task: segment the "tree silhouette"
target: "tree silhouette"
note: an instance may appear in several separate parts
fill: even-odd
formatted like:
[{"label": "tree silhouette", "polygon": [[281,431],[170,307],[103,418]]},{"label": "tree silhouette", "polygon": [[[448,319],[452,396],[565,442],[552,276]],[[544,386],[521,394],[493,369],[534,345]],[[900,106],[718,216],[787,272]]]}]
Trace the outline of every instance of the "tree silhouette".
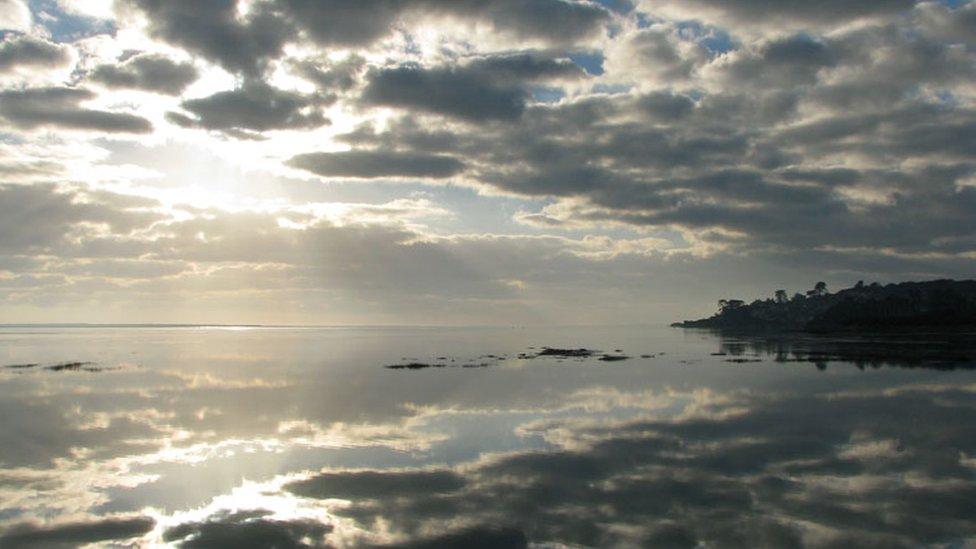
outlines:
[{"label": "tree silhouette", "polygon": [[724,313],[728,311],[740,308],[745,306],[745,302],[741,300],[737,299],[722,299],[718,302],[720,313]]},{"label": "tree silhouette", "polygon": [[747,304],[740,300],[727,298],[718,301],[719,311],[708,318],[676,324],[685,327],[697,327],[799,331],[826,333],[856,328],[874,329],[886,327],[919,328],[927,329],[954,326],[971,328],[976,325],[976,281],[935,280],[927,282],[911,282],[883,285],[876,283],[855,285],[849,288],[839,288],[832,294],[824,281],[817,282],[804,294],[798,293],[788,302],[784,291],[776,289],[770,297]]}]

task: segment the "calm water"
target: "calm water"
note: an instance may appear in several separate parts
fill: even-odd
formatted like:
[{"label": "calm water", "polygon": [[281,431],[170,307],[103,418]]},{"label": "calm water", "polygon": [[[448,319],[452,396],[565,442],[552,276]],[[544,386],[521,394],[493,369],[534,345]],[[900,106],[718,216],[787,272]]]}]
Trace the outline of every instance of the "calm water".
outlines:
[{"label": "calm water", "polygon": [[[975,546],[976,536],[976,374],[971,336],[935,334],[879,338],[740,338],[666,328],[530,328],[410,329],[0,328],[0,547],[77,545],[223,547],[364,546],[394,544],[430,547],[584,546],[719,547]],[[629,360],[529,358],[544,346],[594,348]],[[434,362],[445,367],[421,369],[385,369],[385,365]]]}]

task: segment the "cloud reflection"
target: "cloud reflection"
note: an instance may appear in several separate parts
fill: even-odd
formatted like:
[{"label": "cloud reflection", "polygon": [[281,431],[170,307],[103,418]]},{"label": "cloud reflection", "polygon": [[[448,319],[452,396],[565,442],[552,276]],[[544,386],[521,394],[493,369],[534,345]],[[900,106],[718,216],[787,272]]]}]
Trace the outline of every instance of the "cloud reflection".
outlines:
[{"label": "cloud reflection", "polygon": [[[502,453],[451,468],[413,471],[329,471],[285,485],[285,490],[306,498],[349,500],[330,510],[363,526],[386,524],[399,542],[422,540],[434,532],[491,524],[517,529],[534,542],[592,546],[811,546],[907,546],[959,542],[976,536],[976,485],[971,464],[963,458],[976,454],[976,425],[958,419],[971,414],[976,404],[976,393],[946,388],[891,395],[753,397],[744,402],[714,404],[716,408],[747,406],[747,412],[672,420],[630,420],[607,425],[572,419],[522,427],[561,444],[560,450]],[[908,426],[903,420],[906,413],[916,420]]]},{"label": "cloud reflection", "polygon": [[[415,332],[350,329],[330,339],[330,331],[173,332],[103,341],[95,330],[68,342],[71,352],[106,365],[139,364],[103,374],[9,375],[0,380],[0,514],[0,546],[73,546],[88,540],[195,547],[308,546],[522,547],[527,546],[775,547],[910,546],[976,542],[976,424],[967,420],[976,408],[976,379],[970,369],[900,368],[857,369],[853,356],[806,339],[772,340],[695,333],[609,330],[586,329],[561,339],[530,331]],[[508,352],[546,343],[655,351],[655,356],[610,364],[534,361],[466,371],[447,369],[403,375],[376,366],[406,355]],[[44,340],[22,349],[12,342],[3,363],[55,363],[66,352]],[[789,363],[829,354],[828,370],[774,363],[780,356]],[[751,355],[763,360],[753,365],[727,364],[726,357]],[[869,349],[889,347],[895,362],[902,347],[868,339]],[[858,343],[832,340],[834,348]]]}]

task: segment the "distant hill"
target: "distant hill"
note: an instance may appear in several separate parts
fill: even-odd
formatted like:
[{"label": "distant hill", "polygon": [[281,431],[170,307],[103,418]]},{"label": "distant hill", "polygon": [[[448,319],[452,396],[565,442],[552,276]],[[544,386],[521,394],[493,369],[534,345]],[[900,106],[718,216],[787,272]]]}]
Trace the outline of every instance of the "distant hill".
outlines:
[{"label": "distant hill", "polygon": [[828,292],[825,284],[819,283],[813,290],[790,297],[782,290],[777,290],[773,298],[746,303],[736,299],[720,300],[720,311],[709,318],[679,322],[671,326],[690,328],[709,328],[746,331],[792,331],[827,332],[851,330],[950,327],[976,327],[976,280],[936,280],[924,282],[908,282],[884,285],[859,283],[853,287],[833,293]]}]

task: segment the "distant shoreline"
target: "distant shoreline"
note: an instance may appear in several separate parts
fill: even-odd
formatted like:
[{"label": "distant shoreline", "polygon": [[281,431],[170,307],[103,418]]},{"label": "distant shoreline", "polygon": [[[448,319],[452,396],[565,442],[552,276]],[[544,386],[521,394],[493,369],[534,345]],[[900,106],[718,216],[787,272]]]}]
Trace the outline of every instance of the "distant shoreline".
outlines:
[{"label": "distant shoreline", "polygon": [[783,290],[776,290],[773,298],[746,303],[736,299],[724,299],[719,301],[719,311],[711,317],[672,323],[671,327],[717,329],[724,331],[748,333],[767,332],[842,333],[846,332],[967,329],[976,328],[976,280],[936,280],[924,282],[907,282],[885,285],[860,283],[836,293],[830,293],[823,282],[805,293],[795,293],[792,298]]}]

